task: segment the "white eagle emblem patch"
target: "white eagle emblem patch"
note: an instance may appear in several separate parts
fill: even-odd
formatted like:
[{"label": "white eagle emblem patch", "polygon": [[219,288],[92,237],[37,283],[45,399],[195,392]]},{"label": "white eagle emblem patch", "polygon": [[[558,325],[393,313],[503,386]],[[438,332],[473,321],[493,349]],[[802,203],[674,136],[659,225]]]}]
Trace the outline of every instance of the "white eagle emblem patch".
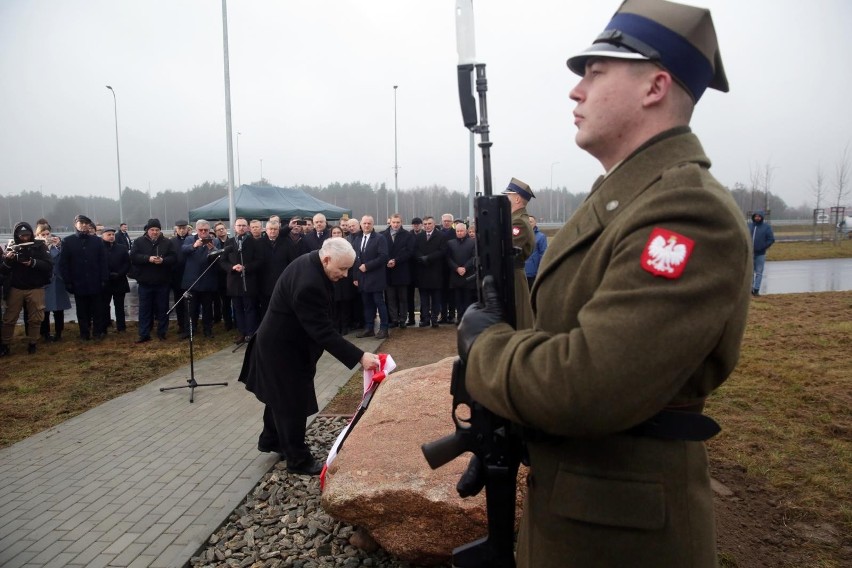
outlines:
[{"label": "white eagle emblem patch", "polygon": [[641,262],[642,268],[654,275],[671,279],[675,279],[681,276],[694,247],[694,241],[680,234],[657,227],[652,231],[642,255]]},{"label": "white eagle emblem patch", "polygon": [[517,237],[518,236],[520,235],[521,231],[520,227],[516,226],[513,226],[512,231],[513,236]]}]

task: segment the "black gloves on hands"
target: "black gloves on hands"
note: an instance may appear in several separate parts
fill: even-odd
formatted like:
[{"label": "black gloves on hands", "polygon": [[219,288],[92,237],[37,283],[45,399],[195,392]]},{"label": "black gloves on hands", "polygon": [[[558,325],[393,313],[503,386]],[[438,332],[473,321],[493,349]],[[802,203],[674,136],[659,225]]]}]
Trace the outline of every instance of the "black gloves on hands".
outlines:
[{"label": "black gloves on hands", "polygon": [[479,302],[470,305],[465,312],[457,329],[457,348],[460,357],[466,364],[471,347],[479,335],[490,326],[503,321],[503,312],[493,278],[492,276],[487,276],[483,279],[482,290],[484,305]]}]

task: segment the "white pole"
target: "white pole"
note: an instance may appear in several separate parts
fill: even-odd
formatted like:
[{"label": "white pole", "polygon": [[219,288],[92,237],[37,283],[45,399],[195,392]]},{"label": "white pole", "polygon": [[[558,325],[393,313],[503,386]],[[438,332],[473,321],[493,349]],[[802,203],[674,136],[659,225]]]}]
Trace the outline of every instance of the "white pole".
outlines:
[{"label": "white pole", "polygon": [[118,179],[118,193],[119,215],[119,224],[124,222],[124,219],[122,205],[122,189],[120,173],[120,163],[119,142],[117,120],[117,101],[115,91],[111,86],[107,85],[106,88],[112,92],[114,100],[115,129]]},{"label": "white pole", "polygon": [[222,0],[223,36],[224,66],[225,112],[226,124],[227,156],[228,180],[229,213],[230,227],[233,228],[236,218],[234,195],[233,149],[233,140],[231,118],[229,59],[227,17],[227,0]]},{"label": "white pole", "polygon": [[398,184],[398,172],[397,149],[397,91],[398,85],[393,85],[394,93],[394,150],[395,194],[395,213],[399,213],[398,197],[399,193]]}]

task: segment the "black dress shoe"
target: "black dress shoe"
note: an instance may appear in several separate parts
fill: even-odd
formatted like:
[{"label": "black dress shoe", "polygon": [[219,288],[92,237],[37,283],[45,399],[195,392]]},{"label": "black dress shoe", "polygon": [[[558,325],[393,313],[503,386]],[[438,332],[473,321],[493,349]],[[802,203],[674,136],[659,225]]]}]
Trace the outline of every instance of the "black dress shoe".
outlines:
[{"label": "black dress shoe", "polygon": [[370,330],[363,330],[355,335],[356,338],[372,337],[376,335],[373,329],[368,329]]},{"label": "black dress shoe", "polygon": [[384,339],[388,337],[388,331],[384,329],[380,329],[374,336],[378,339]]},{"label": "black dress shoe", "polygon": [[400,329],[404,329],[406,328],[408,324],[404,322],[400,322],[398,325],[398,326]]},{"label": "black dress shoe", "polygon": [[299,464],[291,465],[288,462],[287,470],[291,473],[303,475],[311,475],[311,476],[320,474],[324,466],[324,461],[312,458]]},{"label": "black dress shoe", "polygon": [[438,322],[435,322],[431,323],[431,325],[432,328],[437,328],[439,327],[439,323]]},{"label": "black dress shoe", "polygon": [[147,337],[142,337],[138,338],[135,342],[137,344],[139,344],[151,341],[151,337],[149,336],[145,336]]},{"label": "black dress shoe", "polygon": [[423,328],[425,327],[429,327],[430,325],[431,324],[427,321],[422,321],[419,323],[419,327]]}]

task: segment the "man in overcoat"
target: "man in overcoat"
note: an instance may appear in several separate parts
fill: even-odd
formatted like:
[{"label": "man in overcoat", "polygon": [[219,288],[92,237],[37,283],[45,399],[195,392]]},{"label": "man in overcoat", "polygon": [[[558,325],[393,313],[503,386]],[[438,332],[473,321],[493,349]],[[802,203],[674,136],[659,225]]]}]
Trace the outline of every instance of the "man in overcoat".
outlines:
[{"label": "man in overcoat", "polygon": [[387,275],[387,287],[386,292],[390,326],[407,327],[406,320],[409,311],[408,300],[408,290],[411,283],[411,268],[410,261],[414,251],[414,242],[413,235],[402,227],[402,216],[394,213],[388,228],[384,233],[388,246]]},{"label": "man in overcoat", "polygon": [[101,295],[108,282],[108,271],[106,250],[101,239],[90,230],[95,226],[86,215],[77,215],[74,220],[76,232],[63,240],[63,248],[59,259],[60,269],[67,291],[74,295],[80,339],[102,338],[105,334],[107,319],[102,307]]},{"label": "man in overcoat", "polygon": [[[364,328],[355,337],[367,337],[375,335],[380,340],[388,337],[389,322],[387,306],[384,297],[384,292],[387,286],[386,266],[388,259],[388,243],[384,236],[374,231],[373,217],[366,215],[361,218],[361,234],[353,245],[356,255],[353,271],[354,275],[354,283],[361,297],[364,310]],[[374,323],[377,311],[379,316],[380,324],[379,332],[375,332]]]},{"label": "man in overcoat", "polygon": [[513,177],[503,192],[510,201],[512,217],[512,241],[517,253],[513,258],[514,268],[514,279],[516,310],[516,329],[524,329],[532,326],[532,313],[530,305],[530,296],[524,268],[526,259],[532,254],[535,238],[526,208],[529,201],[535,197],[529,185]]},{"label": "man in overcoat", "polygon": [[426,215],[423,219],[424,230],[415,235],[415,252],[414,257],[415,263],[416,279],[420,295],[420,322],[419,327],[437,327],[442,308],[442,291],[444,270],[448,270],[445,259],[446,245],[442,231],[436,228],[434,218]]},{"label": "man in overcoat", "polygon": [[531,292],[534,328],[517,331],[501,322],[495,295],[486,287],[486,304],[469,309],[458,330],[460,355],[467,360],[467,387],[472,397],[493,411],[525,426],[531,470],[516,558],[520,567],[608,566],[717,568],[713,502],[704,440],[718,432],[718,425],[702,412],[706,397],[730,375],[738,360],[750,296],[752,269],[748,232],[730,192],[709,174],[710,162],[688,125],[695,105],[707,87],[729,90],[709,10],[657,0],[626,0],[591,48],[568,60],[568,67],[582,78],[572,91],[577,144],[600,161],[606,174],[595,182],[588,198],[550,242]]},{"label": "man in overcoat", "polygon": [[288,265],[277,282],[268,310],[268,317],[264,318],[257,332],[249,341],[239,379],[264,404],[263,429],[258,442],[258,450],[264,452],[277,451],[287,460],[287,471],[315,476],[322,470],[323,462],[313,457],[305,441],[306,418],[319,411],[314,385],[316,364],[323,352],[327,351],[350,369],[359,363],[366,369],[378,369],[378,355],[365,352],[342,337],[333,326],[330,313],[333,282],[345,278],[355,259],[355,251],[343,238],[330,238],[325,241],[321,249],[298,257]]},{"label": "man in overcoat", "polygon": [[168,297],[173,265],[177,262],[177,255],[173,248],[173,242],[163,236],[161,222],[156,218],[151,218],[144,227],[144,235],[134,240],[130,255],[132,268],[135,272],[135,278],[138,284],[139,315],[138,338],[135,343],[144,343],[151,340],[150,332],[155,318],[157,321],[157,336],[161,341],[165,340],[168,329]]},{"label": "man in overcoat", "polygon": [[120,333],[126,331],[125,296],[130,291],[127,276],[130,266],[129,252],[123,243],[117,241],[117,231],[110,226],[103,229],[101,237],[106,250],[108,271],[108,281],[102,293],[102,309],[107,323],[110,318],[110,302],[114,307],[116,332]]}]

